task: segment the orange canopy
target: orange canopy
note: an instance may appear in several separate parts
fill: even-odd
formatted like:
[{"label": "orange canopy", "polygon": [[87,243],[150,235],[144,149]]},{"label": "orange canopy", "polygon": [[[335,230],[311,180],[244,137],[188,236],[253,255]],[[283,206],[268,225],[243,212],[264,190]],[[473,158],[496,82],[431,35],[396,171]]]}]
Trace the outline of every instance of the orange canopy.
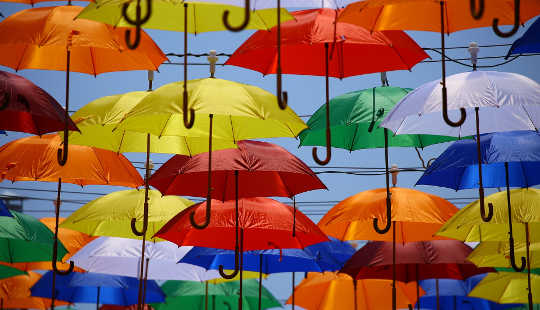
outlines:
[{"label": "orange canopy", "polygon": [[77,6],[59,6],[55,7],[44,7],[28,9],[18,12],[8,17],[0,23],[0,64],[18,70],[25,69],[66,70],[68,44],[71,50],[70,63],[70,71],[85,73],[96,75],[101,73],[117,71],[138,70],[157,70],[160,64],[166,60],[165,55],[148,35],[142,31],[140,44],[137,49],[131,50],[126,47],[124,39],[125,28],[113,28],[112,26],[90,20],[74,19],[84,8]]},{"label": "orange canopy", "polygon": [[[392,280],[377,279],[361,280],[356,280],[356,290],[352,278],[348,275],[340,273],[330,272],[322,273],[309,273],[307,278],[302,281],[295,289],[295,304],[308,310],[332,310],[336,309],[345,310],[350,310],[363,309],[368,310],[391,309],[392,305],[391,288]],[[416,303],[416,282],[407,283],[397,282],[397,308],[405,308]],[[420,287],[420,297],[425,293]],[[355,300],[353,292],[356,292],[356,309],[355,306]],[[287,304],[291,304],[291,298],[288,299]]]},{"label": "orange canopy", "polygon": [[[437,196],[419,191],[405,188],[391,187],[392,219],[396,225],[396,242],[402,242],[425,241],[437,239],[447,239],[440,237],[433,237],[439,228],[458,211],[458,208],[446,200]],[[381,235],[375,231],[373,225],[373,218],[379,218],[379,226],[383,226],[386,221],[386,188],[380,188],[362,192],[343,200],[328,211],[318,224],[322,231],[328,235],[343,240],[363,240],[392,241],[392,231]]]},{"label": "orange canopy", "polygon": [[[391,30],[412,30],[440,32],[441,27],[440,0],[366,0],[353,3],[347,6],[337,21],[354,24],[368,29],[372,31]],[[475,20],[470,14],[470,0],[444,0],[445,12],[445,32],[450,33],[467,29],[491,26],[494,18],[498,18],[500,25],[514,25],[514,16],[513,1],[505,0],[493,0],[485,1],[485,9],[481,20]],[[524,24],[528,20],[540,14],[540,0],[521,0],[520,7],[520,24]]]},{"label": "orange canopy", "polygon": [[[48,309],[51,305],[51,300],[46,298],[32,297],[30,289],[42,276],[39,274],[31,271],[26,275],[22,275],[1,280],[0,281],[0,297],[2,300],[4,309],[8,308],[39,309]],[[68,305],[69,303],[58,300],[54,302],[56,306]]]},{"label": "orange canopy", "polygon": [[57,161],[57,151],[62,142],[61,138],[55,134],[41,136],[34,136],[15,140],[0,147],[0,181],[5,179],[14,181],[39,181],[56,182],[62,177],[62,182],[76,184],[81,186],[88,185],[112,185],[132,187],[143,186],[143,180],[133,165],[121,154],[106,150],[85,146],[69,145],[69,158],[65,166],[60,166]]},{"label": "orange canopy", "polygon": [[[2,2],[6,2],[19,3],[28,4],[33,6],[37,3],[48,2],[55,1],[57,0],[2,0]],[[91,0],[75,0],[78,1],[93,1]],[[67,0],[66,1],[67,3]]]},{"label": "orange canopy", "polygon": [[[63,257],[63,261],[66,261],[80,249],[97,237],[92,237],[86,234],[70,229],[59,227],[58,236],[60,241],[65,247],[70,252]],[[52,265],[51,261],[45,261],[41,262],[25,262],[8,264],[8,263],[0,262],[0,264],[8,265],[25,271],[34,270],[52,270]],[[54,232],[55,224],[55,218],[41,218],[40,221],[47,226],[50,230]],[[61,270],[68,270],[69,264],[65,263],[57,263],[58,268]],[[82,268],[75,267],[73,271],[80,272],[84,272]],[[66,218],[59,218],[59,223],[63,222]]]}]

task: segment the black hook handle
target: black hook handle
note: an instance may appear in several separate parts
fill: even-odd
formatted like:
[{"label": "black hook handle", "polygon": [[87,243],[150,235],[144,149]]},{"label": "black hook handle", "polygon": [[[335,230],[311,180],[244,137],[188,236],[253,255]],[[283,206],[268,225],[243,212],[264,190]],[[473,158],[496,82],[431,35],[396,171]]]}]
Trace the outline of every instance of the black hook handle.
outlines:
[{"label": "black hook handle", "polygon": [[240,270],[239,265],[239,255],[240,255],[239,251],[238,244],[236,244],[235,249],[235,267],[232,273],[230,274],[226,274],[224,271],[224,267],[223,265],[219,265],[219,274],[225,279],[231,279],[235,278],[238,274]]},{"label": "black hook handle", "polygon": [[[68,140],[69,134],[68,129],[66,123],[66,128],[65,126],[63,133],[64,135],[64,139],[62,147],[57,150],[57,160],[60,166],[64,166],[67,162],[68,156],[68,150],[69,144]],[[67,119],[66,122],[67,124]]]},{"label": "black hook handle", "polygon": [[525,269],[526,265],[527,262],[525,257],[521,257],[521,266],[517,266],[516,261],[515,253],[514,240],[512,235],[511,234],[509,238],[510,254],[510,260],[512,268],[517,272],[521,272]]},{"label": "black hook handle", "polygon": [[148,219],[146,215],[143,220],[143,226],[141,231],[138,230],[136,226],[137,220],[136,218],[132,218],[131,221],[131,229],[134,235],[135,234],[137,236],[143,236],[146,234],[148,226]]},{"label": "black hook handle", "polygon": [[496,17],[493,21],[492,28],[495,34],[500,37],[505,38],[511,37],[512,36],[519,30],[520,16],[520,0],[514,0],[514,21],[513,28],[508,32],[504,32],[499,30],[499,19],[497,18]]},{"label": "black hook handle", "polygon": [[477,20],[481,19],[483,15],[484,11],[484,0],[478,0],[479,2],[478,11],[476,8],[476,0],[470,0],[470,9],[472,17]]},{"label": "black hook handle", "polygon": [[210,223],[211,211],[211,197],[207,195],[206,208],[205,221],[201,224],[196,223],[195,218],[195,211],[193,211],[190,215],[190,221],[192,226],[197,229],[202,229],[206,228],[209,224]]},{"label": "black hook handle", "polygon": [[188,109],[188,101],[187,82],[188,84],[187,77],[188,55],[188,40],[187,34],[188,30],[188,3],[184,3],[184,57],[183,76],[184,80],[183,87],[183,103],[182,108],[183,116],[183,120],[185,128],[189,129],[193,127],[195,120],[195,113],[194,109]]},{"label": "black hook handle", "polygon": [[488,211],[486,216],[485,204],[482,196],[480,199],[480,208],[482,220],[485,222],[490,222],[493,216],[493,205],[492,203],[488,203]]},{"label": "black hook handle", "polygon": [[373,218],[373,226],[375,231],[380,234],[386,234],[390,230],[392,223],[391,197],[389,181],[389,165],[388,160],[389,156],[388,151],[388,129],[384,128],[385,155],[385,164],[386,194],[386,219],[387,217],[386,226],[381,230],[378,225],[378,218]]},{"label": "black hook handle", "polygon": [[286,91],[282,91],[282,77],[281,70],[279,70],[277,74],[276,81],[277,85],[277,100],[279,107],[283,110],[287,108],[288,104],[288,94]]},{"label": "black hook handle", "polygon": [[[288,96],[287,92],[282,91],[282,78],[281,55],[281,0],[277,0],[277,5],[276,9],[277,15],[277,26],[276,30],[277,38],[277,67],[276,74],[277,74],[276,78],[277,98],[278,106],[283,110],[287,108],[288,104]],[[245,0],[248,1],[250,0]]]},{"label": "black hook handle", "polygon": [[8,106],[11,98],[11,94],[10,94],[9,90],[6,90],[3,94],[0,107],[0,111],[6,109]]},{"label": "black hook handle", "polygon": [[484,222],[488,222],[492,219],[493,215],[493,204],[491,203],[488,204],[488,211],[486,216],[484,196],[483,178],[482,169],[481,139],[479,125],[480,127],[479,120],[479,107],[475,107],[476,132],[477,157],[478,166],[479,182],[479,186],[478,190],[479,192],[479,197],[481,217]]},{"label": "black hook handle", "polygon": [[229,22],[229,17],[230,11],[228,10],[225,11],[222,17],[224,26],[230,31],[234,32],[238,32],[246,28],[249,23],[250,19],[250,0],[245,0],[244,11],[244,19],[242,23],[238,26],[232,26]]},{"label": "black hook handle", "polygon": [[312,150],[312,156],[315,162],[320,165],[326,165],[330,162],[331,158],[331,137],[330,118],[330,114],[329,91],[329,74],[328,51],[328,43],[325,43],[325,72],[326,94],[326,152],[326,157],[324,160],[320,160],[317,153],[317,149],[315,146]]},{"label": "black hook handle", "polygon": [[122,15],[126,22],[130,24],[135,26],[135,38],[134,42],[131,42],[131,30],[127,29],[125,33],[125,40],[126,44],[129,49],[136,49],[140,43],[141,33],[141,26],[149,20],[151,16],[152,12],[152,5],[151,0],[146,0],[147,5],[146,6],[146,13],[144,17],[141,16],[141,11],[140,0],[137,0],[136,11],[136,17],[134,20],[129,17],[127,13],[128,8],[130,3],[124,3],[122,9]]},{"label": "black hook handle", "polygon": [[465,122],[466,118],[466,111],[464,108],[460,108],[460,119],[456,122],[453,121],[449,119],[448,113],[447,92],[446,85],[443,84],[442,93],[442,112],[444,121],[450,126],[455,127],[460,127]]},{"label": "black hook handle", "polygon": [[73,272],[74,266],[74,265],[73,261],[70,261],[69,264],[69,268],[66,270],[61,270],[57,268],[57,262],[55,259],[52,263],[53,270],[58,274],[63,275],[67,275]]},{"label": "black hook handle", "polygon": [[210,223],[211,213],[211,208],[212,194],[211,196],[212,188],[212,147],[213,125],[213,114],[209,114],[209,141],[208,164],[208,182],[207,195],[206,206],[205,221],[202,225],[195,222],[195,210],[190,215],[190,221],[192,226],[197,229],[203,229],[207,227]]}]

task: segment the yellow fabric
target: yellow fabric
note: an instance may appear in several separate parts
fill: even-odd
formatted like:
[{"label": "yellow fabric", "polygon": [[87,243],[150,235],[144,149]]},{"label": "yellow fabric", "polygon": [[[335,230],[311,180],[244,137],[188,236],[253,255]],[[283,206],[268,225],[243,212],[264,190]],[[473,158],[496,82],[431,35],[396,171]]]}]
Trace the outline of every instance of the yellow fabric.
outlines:
[{"label": "yellow fabric", "polygon": [[[480,243],[467,258],[471,262],[480,267],[500,267],[509,268],[511,267],[509,242],[488,242],[490,241]],[[540,243],[533,243],[529,245],[529,250],[531,269],[540,268]],[[526,243],[523,241],[514,241],[515,254],[518,266],[520,263],[520,257],[526,257]]]},{"label": "yellow fabric", "polygon": [[[527,273],[507,272],[500,272],[498,273],[490,273],[480,282],[477,285],[469,294],[470,297],[477,297],[493,301],[497,303],[519,303],[524,304],[528,303],[528,288]],[[540,299],[540,275],[531,274],[531,290],[533,297],[533,301],[538,302]]]},{"label": "yellow fabric", "polygon": [[[444,224],[436,234],[439,236],[443,236],[463,241],[471,242],[494,241],[507,241],[509,228],[508,225],[508,212],[506,191],[502,191],[485,197],[485,206],[487,210],[488,203],[493,203],[493,217],[490,222],[484,222],[481,217],[479,201],[475,201],[457,212],[451,219]],[[511,197],[513,236],[516,241],[525,241],[525,222],[529,223],[530,242],[540,242],[540,190],[532,188],[527,189],[515,189],[510,191]]]},{"label": "yellow fabric", "polygon": [[123,121],[118,125],[118,129],[149,133],[159,136],[175,136],[208,137],[209,125],[209,114],[213,113],[213,137],[220,140],[225,140],[233,142],[246,139],[280,137],[295,137],[308,126],[295,114],[291,107],[281,110],[274,95],[258,87],[215,78],[208,78],[188,81],[188,107],[195,110],[196,116],[193,128],[186,129],[183,122],[182,101],[183,82],[176,82],[164,85],[147,96],[142,100],[128,113]]},{"label": "yellow fabric", "polygon": [[[119,191],[111,193],[96,199],[86,204],[71,214],[59,227],[63,228],[67,228],[85,233],[92,236],[104,236],[119,237],[135,239],[142,239],[142,236],[136,236],[131,229],[131,219],[136,217],[138,230],[141,231],[143,223],[144,205],[144,189],[139,190],[133,190]],[[173,217],[178,213],[194,203],[190,200],[177,196],[162,196],[160,192],[155,190],[150,190],[149,194],[148,229],[146,233],[147,239],[152,237],[155,233]],[[153,241],[162,241],[160,238]]]},{"label": "yellow fabric", "polygon": [[[211,284],[217,284],[225,282],[236,281],[240,280],[240,275],[238,275],[231,279],[219,278],[218,278],[211,280],[206,281]],[[245,271],[243,273],[243,279],[258,279],[259,277],[259,272]],[[265,279],[269,276],[266,274],[262,274],[262,278]],[[233,272],[230,270],[225,270],[225,273],[229,274]]]},{"label": "yellow fabric", "polygon": [[[70,132],[69,144],[93,146],[121,153],[128,152],[146,152],[147,135],[143,133],[121,130],[122,129],[113,130],[129,111],[140,101],[152,93],[147,91],[137,91],[124,94],[102,97],[87,104],[72,115],[72,119],[74,120],[81,132]],[[173,154],[194,155],[199,153],[208,152],[208,138],[177,136],[164,136],[160,137],[151,135],[150,148],[150,153],[166,153]],[[232,142],[213,139],[211,149],[216,150],[228,148],[235,148],[236,144]]]},{"label": "yellow fabric", "polygon": [[[200,33],[214,31],[222,31],[227,30],[222,21],[222,15],[226,10],[230,10],[229,21],[233,27],[241,24],[244,17],[244,8],[235,6],[215,3],[197,2],[192,2],[186,1],[188,4],[188,33]],[[135,18],[136,6],[136,1],[120,0],[98,0],[95,2],[90,2],[88,6],[81,12],[77,18],[94,20],[115,26],[124,27],[132,27],[132,25],[126,22],[122,15],[122,9],[123,3],[129,3],[128,10],[128,16]],[[152,14],[150,18],[142,27],[145,28],[174,31],[184,31],[184,1],[180,0],[152,0]],[[263,9],[250,12],[250,21],[246,29],[262,29],[267,30],[277,25],[277,15],[275,9]],[[285,9],[281,9],[281,23],[294,18]],[[143,17],[146,11],[146,4],[141,4],[142,12]]]}]

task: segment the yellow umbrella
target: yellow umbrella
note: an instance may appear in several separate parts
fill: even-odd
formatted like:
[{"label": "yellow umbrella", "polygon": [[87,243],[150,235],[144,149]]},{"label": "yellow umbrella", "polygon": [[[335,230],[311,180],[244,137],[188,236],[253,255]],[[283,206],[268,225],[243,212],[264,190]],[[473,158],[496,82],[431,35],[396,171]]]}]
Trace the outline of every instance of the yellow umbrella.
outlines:
[{"label": "yellow umbrella", "polygon": [[[510,248],[508,242],[500,242],[488,241],[486,242],[481,242],[467,258],[471,262],[480,267],[497,267],[508,268],[512,266],[509,261],[510,253]],[[531,268],[540,268],[540,243],[532,243],[529,248],[529,252],[531,264]],[[520,256],[526,256],[526,242],[522,241],[516,241],[514,247],[515,255]]]},{"label": "yellow umbrella", "polygon": [[160,191],[150,190],[148,201],[150,205],[148,217],[148,228],[146,232],[143,236],[135,235],[129,227],[134,226],[141,222],[144,212],[144,207],[145,195],[143,190],[126,190],[111,193],[96,199],[86,204],[71,214],[59,227],[66,228],[82,232],[92,236],[107,236],[140,239],[147,235],[152,236],[176,214],[193,204],[190,200],[176,196],[162,196]]},{"label": "yellow umbrella", "polygon": [[[218,278],[206,281],[207,282],[211,284],[216,284],[233,281],[237,281],[240,279],[240,275],[238,273],[236,276],[231,279],[222,278]],[[242,271],[243,273],[243,279],[259,279],[259,272],[246,271]],[[266,279],[268,276],[268,274],[262,274],[262,278]],[[226,272],[230,270],[224,270]]]},{"label": "yellow umbrella", "polygon": [[470,297],[476,297],[493,301],[499,303],[529,303],[529,309],[532,309],[533,300],[540,301],[540,275],[535,274],[531,275],[531,286],[537,289],[528,289],[528,281],[526,273],[510,272],[500,272],[498,273],[490,273],[480,282],[475,287],[469,294]]}]

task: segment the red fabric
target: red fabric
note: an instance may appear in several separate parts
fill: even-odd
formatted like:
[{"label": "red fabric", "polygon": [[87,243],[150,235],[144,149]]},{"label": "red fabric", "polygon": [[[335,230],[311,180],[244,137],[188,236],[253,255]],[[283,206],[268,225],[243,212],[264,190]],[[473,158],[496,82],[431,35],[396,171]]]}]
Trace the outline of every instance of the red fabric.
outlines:
[{"label": "red fabric", "polygon": [[[293,207],[268,198],[247,198],[239,200],[239,227],[244,229],[244,251],[280,248],[303,248],[307,246],[329,240],[323,232],[306,216],[297,209],[296,214],[296,232],[295,237],[292,236],[293,220]],[[182,211],[161,228],[155,236],[175,243],[180,246],[195,246],[235,250],[235,201],[220,202],[212,199],[212,208],[209,226],[201,230],[192,227],[190,220],[190,214],[195,210],[195,222],[202,223],[205,219],[206,202],[194,205]]]},{"label": "red fabric", "polygon": [[[473,275],[495,271],[491,268],[479,268],[465,258],[472,252],[471,248],[462,242],[454,240],[436,240],[432,241],[401,243],[396,243],[396,280],[406,282],[435,278],[465,279]],[[340,271],[348,274],[357,279],[392,279],[392,242],[385,242],[377,241],[368,243],[354,254]]]},{"label": "red fabric", "polygon": [[[0,70],[0,106],[4,106],[5,100],[9,100],[5,109],[0,110],[0,129],[2,130],[23,132],[32,134],[41,135],[51,132],[62,131],[65,126],[65,119],[64,110],[60,104],[50,95],[45,91],[30,81],[18,75],[6,72]],[[69,117],[68,124],[69,130],[79,130]]]},{"label": "red fabric", "polygon": [[[333,24],[341,10],[337,11],[332,9],[315,9],[291,12],[295,19],[282,23],[281,28],[282,73],[289,74],[325,76],[325,52],[324,43],[330,43],[329,52],[330,57],[329,68],[329,76],[341,78],[357,75],[394,70],[409,70],[416,64],[422,60],[429,57],[415,41],[402,31],[376,31],[371,33],[367,30],[361,27],[341,22]],[[277,43],[276,26],[269,31],[262,30],[258,31],[242,44],[227,61],[226,64],[243,67],[266,74],[274,74],[277,70]]]},{"label": "red fabric", "polygon": [[[274,144],[255,141],[238,141],[238,149],[229,149],[212,152],[212,198],[223,201],[235,199],[235,170],[239,170],[239,198],[276,196],[285,197],[291,197],[300,193],[317,189],[325,189],[327,188],[306,164],[283,148]],[[183,195],[199,197],[206,197],[208,180],[208,153],[203,153],[190,158],[186,156],[176,155],[168,161],[153,174],[149,181],[150,185],[158,189],[163,195]]]}]

